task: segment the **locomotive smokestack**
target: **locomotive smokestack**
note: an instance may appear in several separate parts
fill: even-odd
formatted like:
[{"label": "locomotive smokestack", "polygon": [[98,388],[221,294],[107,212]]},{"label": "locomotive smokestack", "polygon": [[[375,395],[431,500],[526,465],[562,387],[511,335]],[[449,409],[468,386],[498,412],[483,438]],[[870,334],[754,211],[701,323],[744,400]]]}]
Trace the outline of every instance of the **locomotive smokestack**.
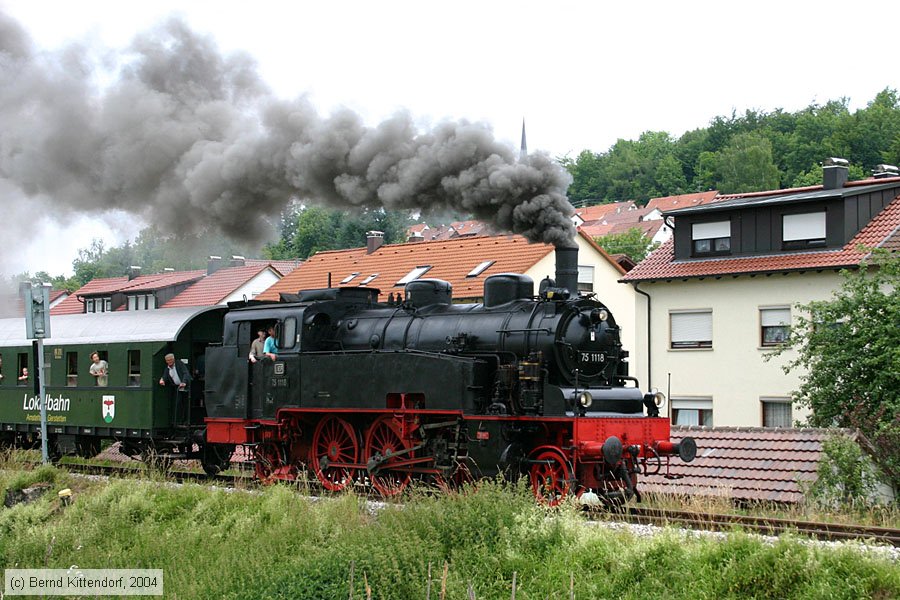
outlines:
[{"label": "locomotive smokestack", "polygon": [[568,289],[570,293],[573,297],[578,295],[577,285],[578,271],[578,247],[572,242],[572,246],[556,246],[556,283],[557,287]]}]

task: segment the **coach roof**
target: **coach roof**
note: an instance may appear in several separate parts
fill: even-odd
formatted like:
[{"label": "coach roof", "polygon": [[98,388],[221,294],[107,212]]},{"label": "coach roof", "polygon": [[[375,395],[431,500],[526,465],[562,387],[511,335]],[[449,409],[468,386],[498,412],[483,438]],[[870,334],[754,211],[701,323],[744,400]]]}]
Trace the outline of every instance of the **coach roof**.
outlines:
[{"label": "coach roof", "polygon": [[[51,337],[44,340],[47,345],[102,344],[128,342],[164,342],[176,340],[182,329],[195,317],[208,312],[226,310],[225,306],[207,306],[136,311],[119,311],[100,313],[61,315],[51,317]],[[25,319],[20,317],[0,319],[0,346],[19,346],[30,345],[31,341],[25,338]]]}]

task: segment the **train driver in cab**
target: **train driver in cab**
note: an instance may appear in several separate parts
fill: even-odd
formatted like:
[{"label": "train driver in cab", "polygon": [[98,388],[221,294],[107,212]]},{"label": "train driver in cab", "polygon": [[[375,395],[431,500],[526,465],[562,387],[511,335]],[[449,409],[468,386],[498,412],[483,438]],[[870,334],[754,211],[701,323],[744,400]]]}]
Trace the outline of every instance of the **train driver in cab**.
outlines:
[{"label": "train driver in cab", "polygon": [[265,341],[263,354],[273,361],[277,361],[277,340],[275,336],[275,329],[274,325],[270,325],[267,330],[268,336]]}]

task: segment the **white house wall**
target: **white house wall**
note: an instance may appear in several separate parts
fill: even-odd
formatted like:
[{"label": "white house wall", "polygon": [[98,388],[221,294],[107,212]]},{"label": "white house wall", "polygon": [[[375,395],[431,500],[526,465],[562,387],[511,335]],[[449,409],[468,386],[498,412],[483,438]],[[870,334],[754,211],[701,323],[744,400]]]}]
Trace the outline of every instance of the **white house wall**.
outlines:
[{"label": "white house wall", "polygon": [[[579,247],[578,264],[582,266],[594,265],[594,277],[593,288],[599,301],[603,302],[612,312],[615,319],[620,328],[623,347],[630,352],[629,363],[629,374],[633,376],[637,372],[639,359],[635,344],[635,294],[632,286],[619,284],[618,279],[622,278],[622,272],[615,267],[589,243],[580,236],[575,236]],[[555,252],[552,251],[525,273],[535,280],[535,293],[541,280],[548,276],[555,279]]]},{"label": "white house wall", "polygon": [[[675,398],[713,398],[713,426],[762,426],[762,397],[789,397],[800,385],[798,373],[785,374],[781,367],[797,354],[793,351],[767,362],[763,359],[772,349],[761,347],[760,308],[790,306],[792,322],[796,322],[796,305],[829,298],[843,280],[835,272],[801,273],[712,278],[665,282],[641,282],[639,288],[652,296],[651,384]],[[712,349],[670,349],[670,311],[712,308]],[[646,298],[636,294],[635,299],[638,328],[638,345],[646,349]],[[794,405],[791,418],[795,421],[804,419],[808,413]],[[646,365],[646,353],[637,363]],[[645,371],[638,371],[638,377],[645,376]],[[671,412],[671,401],[666,408]]]},{"label": "white house wall", "polygon": [[220,302],[220,304],[226,304],[227,302],[240,301],[246,296],[246,299],[253,299],[281,279],[272,269],[265,269],[229,295]]}]

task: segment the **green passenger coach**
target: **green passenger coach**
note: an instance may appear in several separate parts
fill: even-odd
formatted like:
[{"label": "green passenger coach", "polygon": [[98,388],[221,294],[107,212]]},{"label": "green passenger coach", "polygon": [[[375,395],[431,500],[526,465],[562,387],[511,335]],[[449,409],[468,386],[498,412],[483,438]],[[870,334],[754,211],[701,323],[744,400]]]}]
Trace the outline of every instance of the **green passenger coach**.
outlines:
[{"label": "green passenger coach", "polygon": [[[58,457],[64,454],[91,456],[99,452],[101,439],[122,441],[122,452],[137,457],[200,458],[208,470],[217,471],[230,461],[230,449],[204,449],[205,409],[203,400],[205,351],[208,345],[221,342],[224,306],[125,311],[56,316],[52,318],[52,337],[44,339],[45,389],[48,411],[48,440],[51,456]],[[0,443],[27,446],[38,445],[40,437],[40,406],[35,375],[37,370],[32,341],[25,339],[25,318],[5,318],[0,323]],[[172,352],[178,360],[184,362],[193,379],[189,392],[176,409],[174,395],[159,383],[165,368],[164,356]],[[92,355],[95,351],[109,367],[105,383],[91,373]]]}]

